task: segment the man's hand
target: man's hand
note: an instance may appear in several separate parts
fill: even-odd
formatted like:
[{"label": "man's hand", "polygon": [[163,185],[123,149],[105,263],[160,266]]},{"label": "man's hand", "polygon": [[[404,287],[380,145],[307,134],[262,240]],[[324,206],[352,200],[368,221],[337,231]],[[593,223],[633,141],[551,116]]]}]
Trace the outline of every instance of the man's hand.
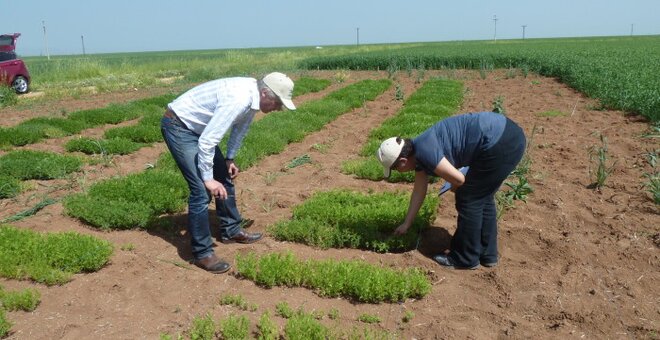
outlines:
[{"label": "man's hand", "polygon": [[226,160],[226,165],[231,179],[233,179],[238,176],[239,171],[240,171],[238,167],[235,165],[234,160],[228,160],[230,159]]},{"label": "man's hand", "polygon": [[213,179],[207,181],[205,181],[204,184],[206,188],[211,194],[211,195],[217,199],[219,199],[223,200],[227,199],[227,192],[224,186],[219,182]]},{"label": "man's hand", "polygon": [[404,223],[405,224],[402,224],[398,227],[397,227],[393,233],[395,235],[401,235],[406,234],[410,226]]}]

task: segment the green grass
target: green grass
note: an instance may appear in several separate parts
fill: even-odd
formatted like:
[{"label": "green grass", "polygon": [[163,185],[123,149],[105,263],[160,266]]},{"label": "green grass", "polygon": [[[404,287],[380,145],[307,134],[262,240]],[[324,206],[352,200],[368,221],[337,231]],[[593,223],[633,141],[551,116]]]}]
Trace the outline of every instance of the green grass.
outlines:
[{"label": "green grass", "polygon": [[327,79],[322,79],[307,77],[301,77],[296,79],[294,83],[294,87],[293,98],[304,94],[318,92],[328,87],[331,83],[331,81]]},{"label": "green grass", "polygon": [[23,180],[40,179],[44,180],[62,178],[68,174],[80,170],[83,161],[75,157],[50,152],[26,150],[19,150],[17,151],[12,151],[0,157],[0,172],[4,175]]},{"label": "green grass", "polygon": [[[359,178],[374,180],[383,180],[382,166],[375,156],[376,152],[383,140],[395,136],[406,138],[413,138],[420,134],[440,120],[449,116],[456,112],[462,102],[463,85],[459,82],[445,79],[432,79],[427,82],[406,100],[402,109],[393,117],[386,120],[378,127],[371,130],[367,141],[360,152],[361,158],[345,161],[342,165],[342,172],[355,175]],[[393,171],[388,181],[392,182],[409,181],[414,181],[414,173],[401,173]]]},{"label": "green grass", "polygon": [[[15,146],[21,146],[36,143],[44,139],[62,137],[77,134],[83,130],[105,124],[116,124],[140,117],[162,113],[167,103],[173,99],[174,95],[163,95],[156,97],[140,100],[124,104],[111,104],[104,108],[77,111],[70,113],[64,117],[39,117],[27,120],[13,127],[0,128],[0,147]],[[153,140],[154,132],[149,132],[148,137]],[[140,134],[145,133],[140,130]],[[156,141],[163,140],[157,138]]]},{"label": "green grass", "polygon": [[220,321],[219,326],[222,339],[231,340],[239,340],[248,339],[249,332],[249,328],[250,324],[248,318],[245,316],[229,315],[228,317]]},{"label": "green grass", "polygon": [[12,279],[24,280],[28,279],[49,285],[63,284],[69,281],[72,275],[76,273],[97,271],[107,263],[113,251],[112,245],[108,242],[93,237],[72,232],[43,234],[28,230],[23,230],[4,224],[0,229],[0,276]]},{"label": "green grass", "polygon": [[29,288],[21,291],[5,291],[1,285],[0,288],[0,304],[2,308],[8,311],[15,311],[19,310],[28,311],[34,311],[39,304],[41,295],[38,290]]},{"label": "green grass", "polygon": [[9,176],[2,174],[0,177],[0,199],[12,198],[18,195],[22,191],[21,181],[15,177]]},{"label": "green grass", "polygon": [[124,155],[129,154],[138,150],[145,144],[137,143],[125,138],[100,139],[96,139],[85,137],[79,137],[68,141],[65,146],[65,149],[69,152],[81,152],[90,155],[98,154],[105,155]]},{"label": "green grass", "polygon": [[146,228],[156,221],[158,216],[163,214],[180,212],[184,210],[188,194],[188,188],[185,181],[178,172],[155,169],[152,169],[144,172],[96,183],[85,193],[71,195],[64,200],[65,214],[77,218],[93,226],[103,229],[115,229]]},{"label": "green grass", "polygon": [[[277,240],[302,243],[322,248],[356,248],[384,252],[407,250],[415,247],[419,234],[415,232],[410,232],[400,236],[393,236],[394,229],[399,226],[406,213],[410,194],[392,193],[364,194],[345,190],[334,190],[326,192],[317,193],[302,204],[293,208],[293,215],[291,219],[278,222],[268,228],[268,232]],[[412,230],[416,231],[427,226],[435,217],[436,208],[439,200],[436,195],[429,195],[422,206],[413,223]]]},{"label": "green grass", "polygon": [[258,257],[253,253],[236,256],[236,271],[238,276],[251,280],[264,287],[269,288],[275,286],[304,287],[312,290],[321,296],[330,298],[342,297],[361,302],[373,303],[402,301],[408,298],[422,298],[430,291],[431,285],[428,278],[419,269],[395,270],[374,265],[361,261],[336,260],[332,259],[303,261],[298,259],[291,253],[273,253]]},{"label": "green grass", "polygon": [[310,69],[342,69],[367,70],[399,68],[410,63],[414,69],[422,66],[427,69],[470,69],[517,68],[556,78],[562,82],[591,97],[598,98],[604,106],[642,115],[653,121],[660,120],[660,35],[653,36],[543,39],[486,41],[467,41],[431,43],[386,51],[373,51],[341,55],[311,57],[302,61],[300,67]]}]

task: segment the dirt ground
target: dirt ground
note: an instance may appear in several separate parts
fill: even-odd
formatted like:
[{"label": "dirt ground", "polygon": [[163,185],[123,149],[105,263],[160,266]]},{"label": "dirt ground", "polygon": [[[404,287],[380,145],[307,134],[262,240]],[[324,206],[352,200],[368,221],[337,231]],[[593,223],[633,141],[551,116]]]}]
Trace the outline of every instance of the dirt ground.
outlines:
[{"label": "dirt ground", "polygon": [[[499,220],[500,261],[498,267],[467,271],[445,270],[429,257],[446,249],[456,226],[453,194],[444,195],[433,225],[423,233],[419,249],[403,253],[385,254],[349,249],[321,250],[294,243],[278,242],[268,236],[254,245],[227,245],[216,242],[216,252],[233,263],[236,254],[252,250],[260,254],[290,250],[300,258],[358,259],[395,268],[420,267],[428,271],[433,283],[432,291],[422,299],[400,303],[363,304],[341,299],[325,299],[304,288],[260,288],[250,281],[237,278],[233,274],[213,275],[186,264],[191,257],[185,226],[186,214],[162,217],[173,222],[177,230],[139,230],[100,232],[62,214],[62,204],[55,204],[12,225],[44,232],[71,230],[109,240],[116,245],[109,264],[96,273],[80,274],[63,286],[48,287],[29,282],[0,279],[6,289],[38,288],[43,300],[34,312],[8,312],[8,319],[14,323],[9,339],[156,339],[160,334],[185,332],[194,317],[210,313],[217,320],[236,312],[250,317],[252,331],[264,310],[273,314],[277,303],[285,301],[294,308],[303,307],[305,311],[339,309],[339,320],[322,319],[322,323],[348,332],[354,327],[384,330],[401,339],[530,339],[656,339],[660,338],[660,213],[643,184],[643,174],[651,171],[644,154],[659,147],[657,138],[642,138],[649,125],[638,117],[625,115],[621,112],[595,110],[598,104],[555,80],[534,75],[510,77],[505,70],[490,72],[484,80],[476,71],[427,72],[426,77],[441,75],[463,80],[466,95],[460,113],[492,110],[495,97],[503,96],[507,115],[523,127],[530,142],[532,194]],[[291,216],[291,209],[317,191],[336,188],[412,191],[412,184],[390,184],[356,179],[339,171],[342,161],[356,157],[370,130],[401,109],[393,87],[375,100],[334,120],[323,129],[238,175],[237,196],[243,215],[257,220],[251,231],[263,232],[268,225]],[[45,197],[59,197],[80,190],[101,179],[142,170],[165,150],[163,143],[91,167],[65,180],[32,182],[31,189],[13,199],[0,200],[0,220],[32,207]],[[95,95],[91,101],[63,100],[19,110],[0,110],[4,122],[17,123],[29,117],[67,112],[83,107],[102,107],[109,103],[152,95],[148,90],[132,95]],[[589,188],[589,147],[600,146],[599,132],[608,138],[608,155],[616,162],[615,169],[600,192]],[[388,77],[384,72],[350,72],[345,84],[334,83],[324,91],[295,98],[297,104],[322,97],[332,91],[360,79]],[[259,306],[254,313],[219,304],[219,297],[234,293]],[[407,97],[421,85],[402,71],[395,77]],[[66,138],[48,140],[25,148],[62,152]],[[307,153],[314,162],[292,169],[282,170],[290,160]],[[375,326],[355,321],[362,313],[377,315],[383,320]],[[561,110],[565,115],[551,118],[538,115],[549,110]],[[84,131],[82,135],[99,136],[108,126]],[[314,72],[307,75],[336,79],[335,72]],[[406,310],[415,313],[410,323],[401,322]],[[273,317],[281,328],[285,319]],[[328,148],[312,148],[316,143]]]}]

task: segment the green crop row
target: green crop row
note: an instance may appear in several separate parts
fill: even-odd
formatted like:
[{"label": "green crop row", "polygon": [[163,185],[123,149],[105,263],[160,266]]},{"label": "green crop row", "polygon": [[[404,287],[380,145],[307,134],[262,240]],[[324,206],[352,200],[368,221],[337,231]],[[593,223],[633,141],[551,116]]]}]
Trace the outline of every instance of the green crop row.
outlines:
[{"label": "green crop row", "polygon": [[[376,152],[382,141],[390,137],[399,136],[405,138],[411,138],[415,137],[440,120],[454,114],[462,103],[463,86],[461,82],[443,79],[431,79],[407,99],[402,109],[393,117],[383,122],[381,126],[371,130],[368,140],[359,153],[363,158],[345,161],[342,165],[342,172],[355,175],[360,178],[375,180],[381,180],[383,176],[382,166],[375,157]],[[388,180],[392,182],[407,181],[413,181],[413,173],[401,173],[394,171]]]},{"label": "green crop row", "polygon": [[393,70],[402,69],[472,69],[517,68],[556,78],[591,97],[598,98],[603,106],[643,115],[655,122],[660,119],[660,36],[562,39],[542,39],[489,42],[458,42],[430,43],[423,46],[380,51],[333,56],[310,57],[300,63],[301,68],[314,69]]},{"label": "green crop row", "polygon": [[27,120],[13,127],[5,128],[0,128],[0,147],[19,146],[36,143],[44,139],[62,137],[76,134],[83,130],[105,124],[115,124],[140,117],[156,111],[162,113],[166,103],[173,99],[172,95],[165,95],[144,100],[140,100],[125,104],[113,104],[104,108],[78,111],[70,113],[65,117],[39,117]]},{"label": "green crop row", "polygon": [[410,298],[420,298],[426,295],[431,289],[431,285],[426,275],[416,268],[401,271],[377,266],[361,261],[333,260],[310,260],[304,261],[297,259],[292,253],[272,253],[259,257],[252,252],[245,255],[237,255],[236,262],[236,270],[238,275],[268,288],[275,286],[304,287],[314,290],[318,294],[325,297],[340,297],[348,298],[361,302],[375,303],[386,302],[398,302]]},{"label": "green crop row", "polygon": [[[363,194],[346,190],[336,190],[317,193],[300,205],[293,209],[293,216],[291,220],[278,222],[268,228],[269,233],[277,240],[297,242],[324,248],[355,248],[366,249],[383,252],[407,250],[415,247],[418,236],[418,232],[410,232],[400,236],[392,236],[394,229],[398,227],[406,213],[408,205],[409,195],[398,193],[387,193]],[[418,231],[427,226],[434,220],[438,199],[436,195],[429,195],[420,210],[413,224],[413,230]]]},{"label": "green crop row", "polygon": [[[333,92],[322,99],[302,104],[294,111],[281,111],[270,113],[260,120],[253,123],[236,158],[237,165],[243,169],[249,168],[268,155],[277,154],[284,150],[285,146],[291,143],[301,141],[307,134],[317,131],[340,115],[354,108],[361,107],[367,100],[373,100],[391,86],[391,80],[381,79],[383,80],[364,80]],[[227,144],[225,139],[223,145]]]},{"label": "green crop row", "polygon": [[79,219],[89,224],[102,229],[127,229],[137,227],[145,228],[157,221],[158,216],[167,213],[181,212],[185,207],[188,191],[186,183],[178,171],[171,171],[172,165],[164,166],[158,164],[155,169],[114,179],[107,180],[93,184],[86,193],[75,194],[68,197],[63,202],[66,214]]},{"label": "green crop row", "polygon": [[112,245],[106,241],[100,240],[91,236],[78,234],[73,232],[41,234],[30,230],[23,230],[7,225],[1,225],[0,230],[0,276],[15,279],[29,279],[49,285],[66,283],[74,273],[97,271],[106,264],[113,251]]}]

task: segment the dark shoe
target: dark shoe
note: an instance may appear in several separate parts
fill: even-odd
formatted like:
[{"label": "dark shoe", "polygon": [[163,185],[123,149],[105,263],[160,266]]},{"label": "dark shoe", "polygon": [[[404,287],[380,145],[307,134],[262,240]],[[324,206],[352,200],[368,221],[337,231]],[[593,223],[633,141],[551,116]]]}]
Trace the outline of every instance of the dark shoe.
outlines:
[{"label": "dark shoe", "polygon": [[231,243],[237,243],[248,244],[253,243],[261,239],[263,234],[259,233],[249,233],[243,230],[241,230],[241,231],[232,237],[228,238],[222,237],[221,242],[226,244]]},{"label": "dark shoe", "polygon": [[195,265],[207,271],[212,273],[217,274],[223,273],[229,270],[231,266],[226,262],[219,258],[214,254],[201,259],[197,259],[193,261]]},{"label": "dark shoe", "polygon": [[448,256],[443,254],[441,254],[433,256],[433,258],[436,262],[442,266],[446,267],[448,269],[465,269],[472,270],[478,268],[479,266],[478,264],[471,267],[462,267],[456,266],[453,262]]},{"label": "dark shoe", "polygon": [[495,262],[480,262],[481,265],[485,267],[493,267],[497,266],[498,262],[497,261]]}]

